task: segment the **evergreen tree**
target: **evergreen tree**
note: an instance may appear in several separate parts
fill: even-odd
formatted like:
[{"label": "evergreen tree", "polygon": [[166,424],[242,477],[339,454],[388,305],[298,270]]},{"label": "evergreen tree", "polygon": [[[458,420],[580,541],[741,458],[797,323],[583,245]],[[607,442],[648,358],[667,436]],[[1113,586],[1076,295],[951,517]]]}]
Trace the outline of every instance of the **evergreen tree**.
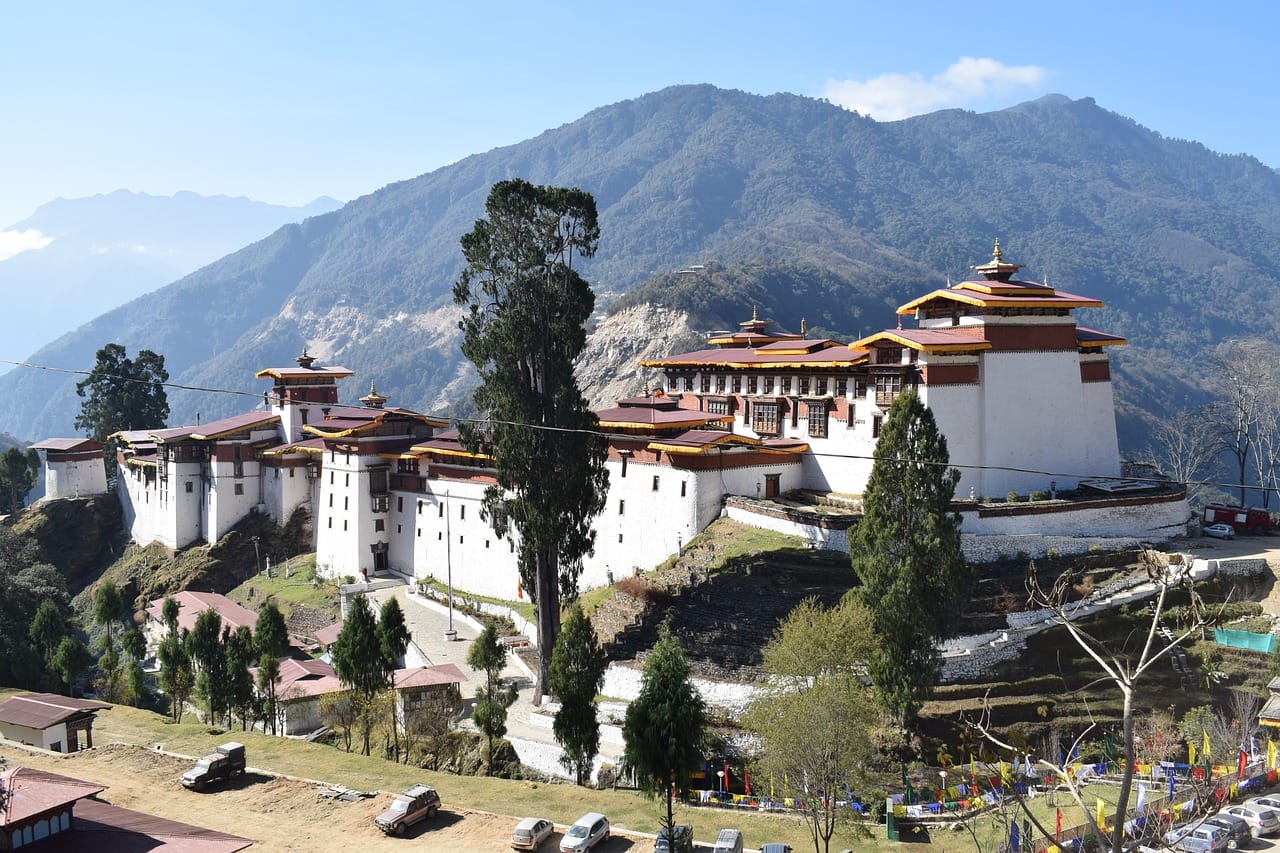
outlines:
[{"label": "evergreen tree", "polygon": [[873,614],[873,627],[881,642],[868,667],[886,709],[903,725],[912,720],[941,672],[941,659],[936,642],[955,632],[972,586],[972,572],[961,551],[959,516],[949,511],[960,473],[948,467],[947,444],[932,415],[914,391],[902,392],[891,406],[875,449],[875,461],[863,495],[863,517],[849,537],[852,566],[862,586],[854,593]]},{"label": "evergreen tree", "polygon": [[157,654],[161,669],[160,674],[160,688],[170,699],[170,713],[175,722],[181,722],[186,704],[194,689],[196,680],[191,659],[183,639],[173,630],[160,643]]},{"label": "evergreen tree", "polygon": [[569,609],[552,656],[549,686],[561,704],[554,720],[553,733],[563,751],[562,762],[574,775],[578,785],[589,782],[594,758],[599,749],[599,725],[597,715],[596,697],[603,684],[607,660],[589,621],[576,601]]},{"label": "evergreen tree", "polygon": [[27,494],[35,487],[41,465],[38,453],[32,449],[24,452],[12,446],[0,454],[0,514],[15,513],[24,507]]},{"label": "evergreen tree", "polygon": [[224,648],[226,661],[228,704],[229,710],[241,718],[242,729],[247,730],[251,721],[257,717],[255,685],[250,669],[255,664],[255,647],[253,634],[248,627],[242,625],[226,635]]},{"label": "evergreen tree", "polygon": [[82,641],[72,636],[65,636],[50,656],[49,669],[57,675],[66,686],[70,696],[74,693],[73,687],[77,678],[93,661],[92,655]]},{"label": "evergreen tree", "polygon": [[515,688],[502,686],[501,673],[506,663],[506,651],[498,640],[496,630],[490,624],[468,648],[467,663],[471,668],[485,673],[485,683],[477,692],[472,721],[487,739],[487,773],[493,776],[495,741],[505,736],[507,713],[517,696]]},{"label": "evergreen tree", "polygon": [[585,346],[585,324],[594,310],[594,296],[588,283],[574,269],[575,259],[595,254],[599,237],[596,204],[591,195],[580,190],[532,185],[520,179],[495,183],[486,202],[485,215],[461,241],[466,266],[453,290],[455,303],[464,307],[462,352],[481,375],[474,402],[489,421],[483,429],[461,426],[463,445],[493,457],[497,483],[486,492],[485,508],[499,536],[517,534],[520,574],[525,588],[533,590],[540,642],[538,696],[547,691],[551,653],[558,637],[561,597],[575,594],[583,558],[594,544],[593,518],[602,511],[607,490],[606,445],[574,375],[574,361]]},{"label": "evergreen tree", "polygon": [[[386,664],[372,609],[364,596],[356,596],[351,601],[342,629],[331,650],[333,665],[341,683],[354,691],[361,706],[366,709],[372,709],[374,696],[386,686],[388,677]],[[370,736],[373,722],[367,717],[362,721],[363,754],[370,755]]]},{"label": "evergreen tree", "polygon": [[255,649],[259,657],[267,655],[280,659],[286,657],[290,648],[287,625],[283,615],[274,602],[267,602],[259,613],[253,633]]},{"label": "evergreen tree", "polygon": [[162,619],[170,636],[177,636],[178,630],[178,621],[180,610],[180,606],[176,600],[170,596],[166,596],[163,601],[162,606]]},{"label": "evergreen tree", "polygon": [[93,600],[94,606],[93,610],[95,621],[106,630],[105,644],[109,647],[114,645],[113,626],[123,618],[123,602],[119,591],[113,581],[108,579],[102,581],[95,592]]},{"label": "evergreen tree", "polygon": [[109,481],[114,481],[116,443],[108,437],[121,430],[164,427],[169,415],[169,407],[164,384],[170,377],[164,365],[164,357],[149,350],[141,350],[136,359],[129,359],[123,346],[111,342],[96,352],[95,364],[87,377],[76,384],[76,394],[84,399],[74,422],[75,429],[84,430],[88,436],[103,443]]},{"label": "evergreen tree", "polygon": [[31,622],[28,632],[28,638],[43,661],[48,665],[53,654],[63,640],[69,633],[69,625],[61,607],[51,599],[45,599],[40,604]]},{"label": "evergreen tree", "polygon": [[386,704],[389,710],[388,727],[392,737],[394,759],[399,762],[400,754],[400,739],[394,688],[395,672],[409,645],[410,636],[402,608],[395,597],[390,597],[384,603],[380,611],[377,630],[387,678],[387,688],[391,691],[389,700]]},{"label": "evergreen tree", "polygon": [[665,802],[664,826],[670,834],[674,823],[672,798],[688,794],[690,772],[702,762],[707,726],[705,704],[692,685],[690,669],[682,646],[666,620],[661,627],[658,641],[646,660],[639,696],[628,707],[623,731],[625,764],[634,774],[641,791],[649,796],[662,798]]},{"label": "evergreen tree", "polygon": [[263,711],[269,731],[273,735],[277,734],[277,727],[279,712],[279,702],[277,694],[277,680],[279,676],[280,659],[268,654],[259,657],[257,681],[258,690],[263,699]]},{"label": "evergreen tree", "polygon": [[224,719],[228,709],[227,698],[227,684],[222,636],[222,624],[220,615],[211,608],[200,612],[197,616],[192,631],[186,635],[187,650],[196,673],[195,693],[205,700],[209,723]]}]

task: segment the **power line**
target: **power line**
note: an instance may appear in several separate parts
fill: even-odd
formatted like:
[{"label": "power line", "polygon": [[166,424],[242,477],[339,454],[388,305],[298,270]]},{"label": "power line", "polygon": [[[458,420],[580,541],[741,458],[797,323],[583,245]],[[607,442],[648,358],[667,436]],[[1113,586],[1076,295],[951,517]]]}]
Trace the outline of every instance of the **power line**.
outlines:
[{"label": "power line", "polygon": [[[901,464],[909,463],[962,470],[1007,472],[1042,476],[1050,479],[1127,481],[1157,484],[1176,484],[1187,488],[1206,486],[1229,489],[1239,489],[1241,484],[1207,480],[1193,481],[1176,481],[1165,478],[1054,471],[1003,465],[982,465],[951,462],[944,463],[931,460],[894,458],[893,462]],[[551,426],[472,417],[444,416],[420,413],[429,418],[483,426],[497,424],[508,426],[518,426],[542,431],[601,435],[607,439],[637,439],[634,434]],[[189,385],[172,382],[155,383],[149,380],[115,374],[96,373],[101,377],[149,385],[158,384],[167,388],[266,399],[270,392],[257,392]],[[874,461],[878,458],[874,453],[864,454],[814,450],[810,448],[798,454],[822,458]],[[0,363],[31,369],[85,376],[95,375],[93,371],[54,367],[4,359],[0,359]],[[354,404],[338,402],[335,406],[350,408],[365,408]],[[1264,485],[1244,487],[1253,490],[1269,490]]]}]

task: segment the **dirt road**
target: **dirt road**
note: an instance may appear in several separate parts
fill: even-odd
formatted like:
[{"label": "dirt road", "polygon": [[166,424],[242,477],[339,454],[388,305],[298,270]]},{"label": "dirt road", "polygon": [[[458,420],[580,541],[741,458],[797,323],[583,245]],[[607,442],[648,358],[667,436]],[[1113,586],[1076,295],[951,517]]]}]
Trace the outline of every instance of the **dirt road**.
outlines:
[{"label": "dirt road", "polygon": [[[404,839],[385,837],[372,822],[391,800],[390,793],[346,804],[320,796],[320,789],[309,783],[250,773],[204,794],[183,790],[178,780],[191,763],[137,746],[109,745],[62,758],[8,748],[3,751],[10,763],[35,767],[109,786],[100,798],[112,804],[253,839],[257,851],[323,851],[428,849],[458,853],[489,853],[510,849],[508,840],[516,819],[471,810],[450,810],[448,800],[436,819],[412,828]],[[603,853],[642,850],[642,842],[617,836],[595,849]],[[555,851],[560,837],[558,832],[543,848]]]}]

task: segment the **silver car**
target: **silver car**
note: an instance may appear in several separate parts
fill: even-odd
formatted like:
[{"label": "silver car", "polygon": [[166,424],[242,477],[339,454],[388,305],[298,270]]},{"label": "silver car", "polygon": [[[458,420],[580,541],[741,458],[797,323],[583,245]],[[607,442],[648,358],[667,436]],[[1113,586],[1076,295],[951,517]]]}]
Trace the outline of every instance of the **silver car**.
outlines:
[{"label": "silver car", "polygon": [[512,832],[511,845],[514,849],[527,850],[536,850],[551,834],[553,830],[553,825],[551,821],[543,818],[529,817],[520,821]]},{"label": "silver car", "polygon": [[1242,818],[1249,824],[1255,838],[1280,834],[1280,815],[1273,809],[1259,805],[1246,803],[1221,810],[1223,813]]},{"label": "silver car", "polygon": [[561,853],[582,853],[592,848],[598,843],[608,840],[610,833],[610,827],[608,819],[604,815],[597,813],[587,813],[577,820],[565,833],[561,841],[560,847]]}]

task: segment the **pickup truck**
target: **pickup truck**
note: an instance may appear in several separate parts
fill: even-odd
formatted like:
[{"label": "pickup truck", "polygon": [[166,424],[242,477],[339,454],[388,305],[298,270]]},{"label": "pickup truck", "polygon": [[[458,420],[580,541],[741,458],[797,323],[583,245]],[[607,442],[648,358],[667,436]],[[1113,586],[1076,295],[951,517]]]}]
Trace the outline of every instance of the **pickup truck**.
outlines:
[{"label": "pickup truck", "polygon": [[212,782],[225,780],[244,773],[246,765],[244,744],[230,742],[217,747],[217,751],[199,759],[195,767],[183,774],[181,781],[183,787],[199,791]]},{"label": "pickup truck", "polygon": [[407,828],[423,820],[434,817],[439,808],[441,800],[437,792],[429,786],[419,783],[395,798],[389,808],[375,818],[375,824],[386,834],[403,835]]}]

